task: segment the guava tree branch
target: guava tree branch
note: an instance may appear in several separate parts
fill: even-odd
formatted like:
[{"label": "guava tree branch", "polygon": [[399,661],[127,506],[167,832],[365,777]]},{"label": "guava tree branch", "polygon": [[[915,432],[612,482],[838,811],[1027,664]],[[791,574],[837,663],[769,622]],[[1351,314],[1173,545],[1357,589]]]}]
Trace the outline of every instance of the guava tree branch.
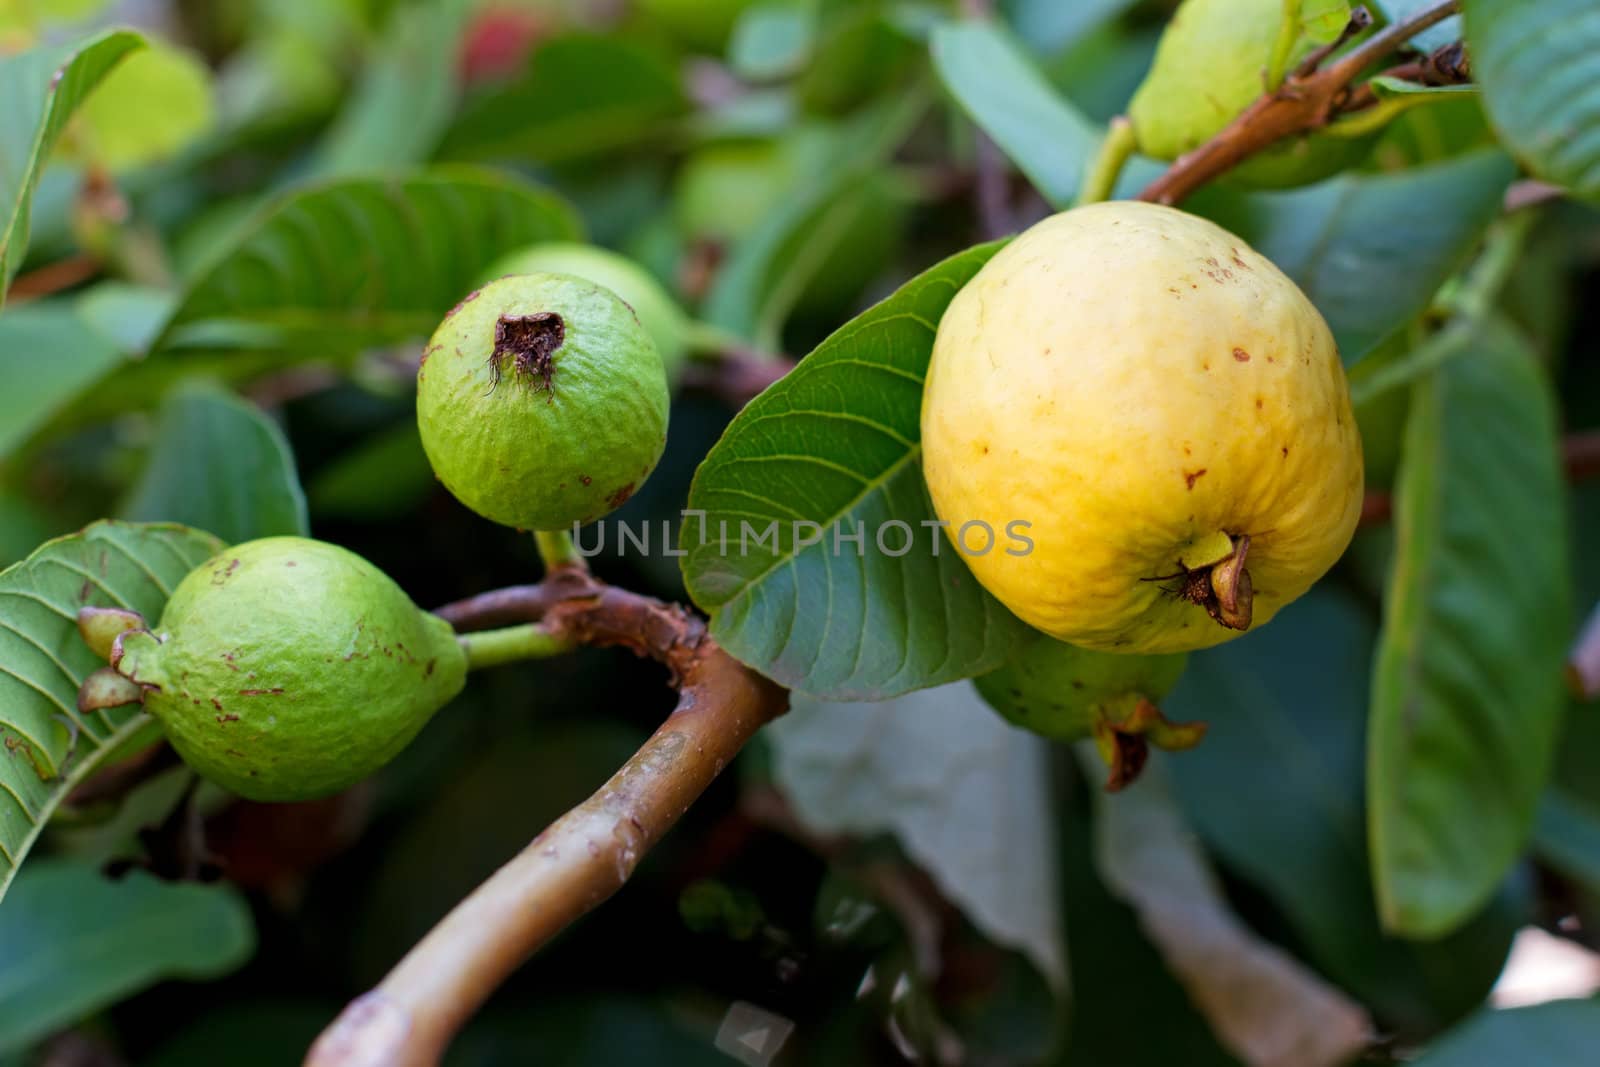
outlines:
[{"label": "guava tree branch", "polygon": [[1280,140],[1327,125],[1352,102],[1352,83],[1367,68],[1398,49],[1413,36],[1457,12],[1459,0],[1437,0],[1386,27],[1346,53],[1321,66],[1326,54],[1314,53],[1276,88],[1260,97],[1208,141],[1174,161],[1168,170],[1143,190],[1137,199],[1169,205],[1178,203],[1201,186]]},{"label": "guava tree branch", "polygon": [[604,584],[577,566],[554,566],[542,583],[487,593],[443,608],[439,613],[462,630],[536,621],[552,637],[590,646],[623,646],[666,665],[681,694],[676,708],[633,757],[593,796],[561,817],[447,915],[373,990],[356,999],[316,1042],[306,1060],[307,1067],[425,1067],[436,1064],[458,1030],[515,968],[573,921],[609,897],[626,882],[639,861],[763,725],[787,710],[786,692],[733,659],[708,635],[704,621],[681,608]]}]

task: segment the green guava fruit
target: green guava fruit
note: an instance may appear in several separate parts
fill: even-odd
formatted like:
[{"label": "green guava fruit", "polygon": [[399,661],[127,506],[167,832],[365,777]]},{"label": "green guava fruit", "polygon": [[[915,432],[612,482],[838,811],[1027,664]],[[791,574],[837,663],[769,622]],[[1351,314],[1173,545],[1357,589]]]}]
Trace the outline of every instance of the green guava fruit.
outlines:
[{"label": "green guava fruit", "polygon": [[196,568],[176,587],[155,629],[133,629],[115,638],[111,666],[145,690],[144,704],[184,760],[203,776],[248,799],[294,802],[331,794],[362,780],[394,757],[463,686],[467,667],[465,654],[448,622],[420,610],[387,575],[360,557],[335,545],[299,537],[272,537],[234,546]]},{"label": "green guava fruit", "polygon": [[504,276],[545,272],[570,274],[587,280],[612,291],[631,307],[653,340],[662,360],[670,386],[676,386],[687,358],[689,325],[685,313],[654,276],[627,257],[598,246],[580,243],[553,242],[531,246],[510,254],[495,263],[485,274],[485,283]]},{"label": "green guava fruit", "polygon": [[633,310],[611,291],[571,274],[541,273],[500,278],[467,297],[446,316],[426,348],[418,375],[417,413],[423,446],[437,476],[461,502],[492,521],[527,530],[560,530],[601,517],[623,504],[652,472],[665,447],[670,395],[661,354]]},{"label": "green guava fruit", "polygon": [[1140,655],[1096,652],[1041,636],[1000,668],[974,680],[984,700],[1012,724],[1054,740],[1074,741],[1092,737],[1110,770],[1107,787],[1115,791],[1136,778],[1147,757],[1147,742],[1169,750],[1187,748],[1197,744],[1205,732],[1205,723],[1170,723],[1155,706],[1177,684],[1187,661],[1187,654]]},{"label": "green guava fruit", "polygon": [[[1127,110],[1141,154],[1170,161],[1206,142],[1266,91],[1265,76],[1283,17],[1282,0],[1183,0],[1161,36],[1150,70],[1134,95]],[[1290,138],[1254,156],[1227,173],[1227,179],[1242,185],[1266,188],[1289,187],[1319,181],[1362,160],[1375,137],[1345,137],[1314,133]],[[1289,59],[1288,70],[1315,46],[1303,38]]]},{"label": "green guava fruit", "polygon": [[675,218],[682,231],[692,239],[731,243],[749,233],[779,208],[803,172],[804,138],[768,139],[721,142],[703,147],[688,157],[677,176],[674,192]]}]

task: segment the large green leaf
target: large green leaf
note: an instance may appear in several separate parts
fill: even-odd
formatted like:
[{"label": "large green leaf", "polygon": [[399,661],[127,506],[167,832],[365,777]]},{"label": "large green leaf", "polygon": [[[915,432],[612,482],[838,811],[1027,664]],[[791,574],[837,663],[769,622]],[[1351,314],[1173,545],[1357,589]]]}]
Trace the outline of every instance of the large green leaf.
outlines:
[{"label": "large green leaf", "polygon": [[86,675],[103,665],[86,646],[77,631],[76,614],[85,605],[123,607],[156,620],[176,583],[222,546],[213,535],[178,526],[101,522],[70,536],[46,543],[25,560],[0,573],[0,789],[0,896],[5,890],[42,827],[64,795],[96,769],[99,760],[149,721],[135,705],[86,715],[76,711],[76,693]]},{"label": "large green leaf", "polygon": [[1062,209],[1071,205],[1087,163],[1097,149],[1102,132],[1053,88],[1014,39],[997,25],[986,20],[945,24],[934,32],[931,43],[935,71],[961,108],[989,136],[1052,204]]},{"label": "large green leaf", "polygon": [[308,164],[308,175],[318,177],[370,173],[381,168],[414,164],[429,158],[450,121],[459,97],[458,43],[470,6],[462,0],[433,0],[393,10],[382,39],[362,76],[361,81]]},{"label": "large green leaf", "polygon": [[660,136],[668,120],[684,112],[688,104],[675,66],[653,49],[621,37],[576,33],[548,39],[530,57],[527,75],[506,87],[491,91],[467,104],[445,136],[439,153],[446,158],[487,159],[529,159],[544,163],[564,163],[625,147]]},{"label": "large green leaf", "polygon": [[343,356],[365,348],[427,336],[495,258],[535,242],[578,237],[580,228],[574,212],[561,199],[518,178],[474,168],[438,168],[402,177],[337,180],[292,192],[271,204],[191,283],[152,349],[257,349],[288,357]]},{"label": "large green leaf", "polygon": [[0,315],[0,380],[7,384],[0,396],[0,458],[12,451],[121,361],[117,347],[90,327],[68,301],[49,301],[15,307]]},{"label": "large green leaf", "polygon": [[[684,521],[682,568],[691,597],[712,615],[712,631],[731,653],[791,688],[835,700],[874,700],[974,675],[999,665],[1026,628],[982,589],[938,528],[921,474],[920,417],[922,387],[938,321],[950,300],[1000,246],[993,243],[968,250],[929,270],[828,338],[791,373],[744,409],[698,469],[688,505],[706,516]],[[865,535],[860,550],[848,540],[860,525]],[[775,541],[754,542],[771,528]]]},{"label": "large green leaf", "polygon": [[1534,845],[1540,858],[1568,876],[1585,884],[1592,892],[1600,892],[1600,807],[1556,785],[1552,785],[1540,800],[1536,818]]},{"label": "large green leaf", "polygon": [[129,520],[174,522],[210,531],[231,544],[274,535],[305,535],[308,531],[306,504],[289,446],[278,426],[257,408],[213,384],[195,383],[173,391],[163,404],[157,434],[145,468],[121,510]]},{"label": "large green leaf", "polygon": [[797,697],[793,710],[771,729],[774,778],[806,826],[823,835],[848,834],[863,838],[889,831],[990,941],[1023,952],[1060,993],[1066,991],[1059,890],[1052,852],[1056,829],[1045,742],[1028,732],[1014,729],[988,708],[970,683],[961,682],[873,704],[832,704]]},{"label": "large green leaf", "polygon": [[1281,193],[1240,195],[1223,192],[1198,198],[1191,206],[1239,234],[1296,280],[1328,320],[1347,364],[1356,362],[1384,338],[1425,310],[1442,284],[1460,268],[1489,223],[1498,215],[1504,190],[1515,170],[1505,155],[1492,150],[1390,175],[1348,175],[1301,190]]},{"label": "large green leaf", "polygon": [[1387,928],[1419,938],[1443,934],[1480,908],[1527,843],[1565,702],[1562,674],[1571,618],[1564,497],[1554,407],[1547,382],[1522,340],[1501,321],[1460,320],[1449,329],[1468,351],[1444,363],[1414,388],[1396,490],[1397,547],[1375,673],[1369,752],[1369,827],[1380,913]]},{"label": "large green leaf", "polygon": [[1385,1029],[1413,1039],[1435,1032],[1478,1006],[1495,981],[1521,919],[1510,894],[1462,930],[1436,943],[1416,944],[1382,934],[1370,887],[1364,812],[1364,755],[1369,694],[1367,681],[1376,644],[1376,624],[1354,595],[1326,583],[1282,611],[1270,625],[1228,644],[1193,657],[1182,681],[1163,706],[1174,719],[1208,721],[1211,727],[1203,744],[1166,762],[1191,821],[1222,864],[1270,898],[1315,966],[1371,1008]]},{"label": "large green leaf", "polygon": [[706,300],[702,316],[709,322],[754,341],[757,349],[779,349],[781,326],[810,283],[836,261],[841,246],[867,249],[884,239],[884,205],[897,195],[890,176],[883,172],[884,162],[902,142],[924,109],[921,99],[914,94],[881,107],[869,109],[847,126],[821,140],[814,160],[809,160],[793,191],[756,229],[733,246]]},{"label": "large green leaf", "polygon": [[1600,998],[1553,1001],[1524,1008],[1485,1011],[1450,1032],[1415,1062],[1416,1067],[1510,1067],[1517,1064],[1532,1067],[1576,1067],[1593,1061],[1596,1049],[1600,1047]]},{"label": "large green leaf", "polygon": [[29,237],[33,190],[54,143],[73,112],[125,55],[144,46],[143,38],[127,31],[113,31],[67,47],[39,49],[0,59],[0,100],[6,101],[0,112],[0,302],[26,251]]},{"label": "large green leaf", "polygon": [[1482,85],[1487,111],[1504,141],[1536,173],[1590,199],[1600,198],[1600,18],[1591,0],[1471,0],[1463,5],[1474,78]]},{"label": "large green leaf", "polygon": [[254,951],[255,933],[249,909],[241,896],[229,887],[164,882],[139,871],[115,883],[89,867],[54,861],[35,863],[18,878],[0,913],[0,1053],[20,1048],[164,979],[179,978],[196,980],[217,977],[243,964]]}]

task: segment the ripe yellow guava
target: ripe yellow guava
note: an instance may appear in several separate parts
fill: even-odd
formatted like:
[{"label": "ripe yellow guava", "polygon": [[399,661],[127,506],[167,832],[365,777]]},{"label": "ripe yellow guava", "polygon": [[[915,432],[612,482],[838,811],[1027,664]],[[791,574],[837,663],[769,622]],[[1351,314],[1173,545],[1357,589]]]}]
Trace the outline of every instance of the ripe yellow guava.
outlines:
[{"label": "ripe yellow guava", "polygon": [[587,280],[568,274],[543,273],[499,278],[467,297],[445,318],[427,346],[418,375],[417,415],[423,447],[438,478],[464,504],[491,520],[521,529],[558,530],[594,520],[622,505],[652,472],[665,447],[670,397],[661,355],[634,311],[615,294]]},{"label": "ripe yellow guava", "polygon": [[1092,737],[1109,768],[1107,789],[1118,790],[1136,778],[1146,761],[1149,742],[1166,749],[1186,749],[1200,742],[1206,730],[1205,723],[1170,723],[1162,715],[1155,704],[1175,687],[1186,664],[1187,655],[1124,655],[1090,651],[1045,637],[1030,643],[1002,667],[974,680],[979,692],[992,707],[1013,724],[1054,740],[1071,741]]},{"label": "ripe yellow guava", "polygon": [[[1204,143],[1266,91],[1265,75],[1284,15],[1282,0],[1185,0],[1173,15],[1161,37],[1149,72],[1130,101],[1128,112],[1140,153],[1170,161]],[[1286,187],[1318,181],[1360,161],[1374,137],[1347,137],[1318,132],[1294,136],[1256,155],[1227,173],[1228,180],[1255,187]],[[1309,40],[1301,40],[1289,58],[1289,70],[1314,46]]]},{"label": "ripe yellow guava", "polygon": [[[1212,223],[1173,209],[1134,201],[1081,207],[1044,220],[1001,249],[953,299],[939,324],[926,382],[921,422],[924,471],[933,505],[978,580],[1025,622],[1060,640],[1091,649],[1143,653],[1176,652],[1215,645],[1269,619],[1330,569],[1351,539],[1360,513],[1363,482],[1361,445],[1343,370],[1328,326],[1296,284],[1241,240]],[[968,522],[1003,531],[1020,522],[1032,549],[962,533]]]},{"label": "ripe yellow guava", "polygon": [[195,569],[176,587],[155,629],[133,629],[116,636],[110,658],[116,671],[145,689],[144,708],[159,721],[177,752],[201,775],[242,796],[265,801],[306,800],[336,792],[363,779],[393,758],[464,684],[467,658],[448,622],[421,611],[385,573],[342,547],[299,537],[271,537],[231,547]]},{"label": "ripe yellow guava", "polygon": [[664,365],[669,385],[679,381],[688,352],[689,323],[684,311],[654,276],[630,259],[608,249],[593,245],[573,242],[551,242],[531,246],[502,258],[486,272],[483,281],[488,282],[504,276],[545,272],[571,274],[610,290],[630,306],[655,343]]}]

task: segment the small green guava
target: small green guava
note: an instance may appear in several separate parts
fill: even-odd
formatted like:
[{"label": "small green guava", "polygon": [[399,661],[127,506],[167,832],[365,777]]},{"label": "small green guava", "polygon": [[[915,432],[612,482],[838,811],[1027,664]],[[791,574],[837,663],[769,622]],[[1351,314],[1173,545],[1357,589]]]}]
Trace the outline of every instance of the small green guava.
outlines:
[{"label": "small green guava", "polygon": [[460,501],[490,520],[521,529],[553,531],[592,521],[622,505],[652,472],[665,447],[670,397],[662,356],[635,312],[617,294],[571,274],[541,273],[500,278],[468,296],[444,319],[425,350],[418,376],[417,412],[422,444],[437,476]]},{"label": "small green guava", "polygon": [[177,586],[154,630],[132,629],[115,637],[110,661],[117,672],[145,689],[144,708],[160,722],[176,751],[202,776],[246,798],[267,801],[307,800],[337,792],[365,778],[399,753],[436,711],[463,689],[467,666],[465,654],[448,622],[420,610],[387,575],[360,557],[338,546],[300,537],[272,537],[234,546],[200,565]]},{"label": "small green guava", "polygon": [[1175,687],[1187,663],[1186,653],[1147,655],[1096,652],[1041,636],[1000,668],[974,680],[985,701],[1012,724],[1054,740],[1073,741],[1093,737],[1110,770],[1107,789],[1118,790],[1136,778],[1146,759],[1148,742],[1169,749],[1189,748],[1198,743],[1205,731],[1205,723],[1171,723],[1162,716],[1155,704]]},{"label": "small green guava", "polygon": [[531,246],[508,255],[495,263],[484,275],[484,283],[506,276],[546,272],[575,275],[610,290],[630,306],[652,338],[661,357],[670,387],[680,379],[688,353],[689,321],[683,310],[655,277],[632,260],[608,249],[593,245],[573,242],[550,242]]},{"label": "small green guava", "polygon": [[[1265,78],[1284,15],[1282,0],[1183,0],[1160,38],[1150,70],[1130,101],[1128,112],[1140,153],[1170,161],[1206,142],[1266,91]],[[1228,180],[1242,185],[1265,188],[1289,187],[1319,181],[1362,160],[1376,136],[1347,137],[1315,132],[1292,137],[1254,156],[1227,173]],[[1289,70],[1315,46],[1312,41],[1302,38],[1289,58]]]}]

